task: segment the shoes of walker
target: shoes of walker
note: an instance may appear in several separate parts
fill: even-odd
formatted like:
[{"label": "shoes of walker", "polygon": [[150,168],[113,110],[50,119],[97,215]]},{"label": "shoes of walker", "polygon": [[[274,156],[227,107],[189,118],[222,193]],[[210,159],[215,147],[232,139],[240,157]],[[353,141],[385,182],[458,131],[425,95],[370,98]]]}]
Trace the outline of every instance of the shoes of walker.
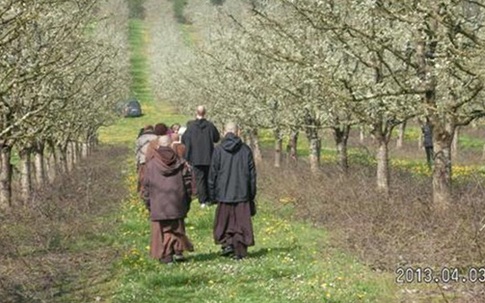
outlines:
[{"label": "shoes of walker", "polygon": [[222,247],[220,255],[223,256],[230,256],[234,254],[234,248],[231,246],[224,246],[226,247]]},{"label": "shoes of walker", "polygon": [[176,262],[185,262],[187,260],[184,255],[180,254],[177,254],[173,255],[173,261]]},{"label": "shoes of walker", "polygon": [[160,262],[165,264],[168,265],[172,265],[175,263],[185,262],[187,260],[183,254],[176,254],[172,256],[160,259]]}]

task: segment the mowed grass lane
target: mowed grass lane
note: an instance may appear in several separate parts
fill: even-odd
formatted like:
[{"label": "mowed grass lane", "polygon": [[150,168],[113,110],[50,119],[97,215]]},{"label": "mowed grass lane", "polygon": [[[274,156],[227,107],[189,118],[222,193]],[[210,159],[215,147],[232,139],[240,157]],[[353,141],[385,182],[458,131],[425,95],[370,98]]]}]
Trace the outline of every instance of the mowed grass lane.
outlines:
[{"label": "mowed grass lane", "polygon": [[[219,247],[214,244],[212,237],[213,220],[215,208],[201,209],[195,200],[187,219],[187,232],[195,247],[195,252],[188,255],[188,262],[168,266],[148,258],[149,232],[148,214],[136,193],[136,179],[134,155],[129,154],[119,168],[126,171],[125,183],[130,192],[123,203],[119,215],[120,227],[118,241],[122,254],[112,285],[116,291],[110,302],[307,302],[392,302],[395,289],[392,278],[374,273],[351,257],[330,247],[326,232],[308,224],[290,221],[291,206],[276,206],[276,201],[265,200],[262,188],[258,204],[258,213],[254,220],[256,246],[250,248],[248,259],[238,262],[218,255]],[[131,20],[130,35],[132,50],[133,91],[142,104],[145,114],[142,118],[122,119],[116,124],[102,130],[100,138],[104,144],[126,144],[133,147],[139,128],[146,124],[184,122],[189,118],[176,114],[168,104],[154,100],[149,86],[147,58],[144,50],[150,38],[146,36],[143,21]]]}]

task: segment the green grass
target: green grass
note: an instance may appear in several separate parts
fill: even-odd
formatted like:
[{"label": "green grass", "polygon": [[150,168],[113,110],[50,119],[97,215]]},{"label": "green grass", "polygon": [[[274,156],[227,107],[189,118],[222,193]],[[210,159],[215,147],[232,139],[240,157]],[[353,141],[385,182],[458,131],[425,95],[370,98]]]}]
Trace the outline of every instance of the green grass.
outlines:
[{"label": "green grass", "polygon": [[470,149],[478,151],[482,151],[485,143],[484,139],[464,135],[460,135],[458,142],[460,147],[466,149]]},{"label": "green grass", "polygon": [[197,250],[190,254],[188,262],[169,266],[148,258],[149,227],[146,212],[136,196],[132,195],[128,200],[123,210],[123,227],[121,240],[126,246],[120,266],[120,273],[122,280],[119,291],[114,298],[114,302],[310,302],[389,302],[394,288],[391,277],[373,273],[354,259],[332,248],[328,241],[326,232],[318,228],[314,228],[307,224],[292,221],[283,214],[292,212],[288,205],[280,205],[276,212],[274,202],[264,201],[259,202],[259,212],[253,221],[255,233],[256,246],[249,249],[249,258],[239,262],[218,256],[219,247],[214,244],[212,238],[212,222],[215,208],[203,209],[194,202],[187,220],[187,232]]},{"label": "green grass", "polygon": [[[333,248],[325,231],[312,225],[291,220],[292,207],[279,201],[260,200],[258,214],[254,219],[256,247],[250,247],[248,259],[238,262],[218,256],[219,247],[215,245],[212,239],[214,208],[201,209],[194,200],[187,219],[187,232],[195,247],[195,252],[188,255],[188,262],[167,266],[149,258],[148,254],[149,236],[149,224],[146,211],[135,191],[136,183],[133,155],[127,155],[126,163],[120,163],[120,169],[130,172],[125,176],[126,186],[130,187],[130,194],[124,201],[118,217],[120,227],[116,237],[116,246],[121,248],[122,257],[116,266],[116,273],[111,284],[116,293],[109,301],[116,302],[336,302],[392,302],[395,291],[392,276],[374,273],[351,257]],[[141,20],[131,20],[130,32],[133,54],[133,92],[142,102],[145,116],[133,119],[120,119],[116,124],[101,130],[100,140],[107,144],[126,144],[132,146],[139,128],[148,123],[163,122],[167,124],[186,121],[187,117],[175,114],[174,108],[164,103],[155,102],[150,91],[144,50],[147,39]]]}]

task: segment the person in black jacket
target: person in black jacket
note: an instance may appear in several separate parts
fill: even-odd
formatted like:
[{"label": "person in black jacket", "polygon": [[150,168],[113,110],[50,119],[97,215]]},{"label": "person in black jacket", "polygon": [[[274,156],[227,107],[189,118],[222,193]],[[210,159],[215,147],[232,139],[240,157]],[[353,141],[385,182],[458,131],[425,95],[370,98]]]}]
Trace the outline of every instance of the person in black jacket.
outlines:
[{"label": "person in black jacket", "polygon": [[192,122],[188,125],[188,128],[182,137],[182,144],[186,146],[185,158],[192,167],[195,177],[198,198],[201,205],[203,207],[210,204],[207,188],[207,181],[211,159],[214,148],[214,143],[217,143],[220,139],[220,135],[213,123],[205,119],[206,110],[204,106],[198,106],[197,111],[196,120]]},{"label": "person in black jacket", "polygon": [[426,123],[422,126],[423,140],[423,145],[425,149],[427,162],[428,166],[431,167],[433,162],[434,153],[433,148],[433,136],[432,131],[433,133],[432,127],[430,121],[426,118]]},{"label": "person in black jacket", "polygon": [[254,245],[254,237],[251,216],[255,215],[256,177],[256,171],[252,151],[238,136],[238,128],[236,124],[232,123],[228,123],[225,127],[225,136],[220,145],[215,148],[212,159],[209,172],[209,196],[211,200],[217,202],[216,214],[215,218],[213,234],[215,242],[222,245],[222,255],[228,256],[232,254],[235,259],[241,259],[247,256],[247,247]]}]

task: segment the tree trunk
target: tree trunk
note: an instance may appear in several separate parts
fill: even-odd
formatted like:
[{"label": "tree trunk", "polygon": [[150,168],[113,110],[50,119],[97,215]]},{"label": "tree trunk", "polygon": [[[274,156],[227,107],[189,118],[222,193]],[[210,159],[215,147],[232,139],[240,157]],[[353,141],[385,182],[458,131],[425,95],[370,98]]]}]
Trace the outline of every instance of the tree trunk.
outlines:
[{"label": "tree trunk", "polygon": [[459,141],[460,127],[455,127],[451,147],[451,158],[454,159],[455,162],[458,157],[459,143]]},{"label": "tree trunk", "polygon": [[30,200],[32,195],[32,187],[31,164],[31,155],[30,148],[25,148],[19,151],[20,160],[19,165],[20,163],[20,188],[21,200],[23,204],[27,204]]},{"label": "tree trunk", "polygon": [[77,142],[71,142],[70,144],[72,151],[71,153],[72,157],[72,164],[75,168],[78,161],[78,146]]},{"label": "tree trunk", "polygon": [[243,142],[247,144],[253,149],[250,133],[250,131],[246,130],[242,130],[240,134],[240,137]]},{"label": "tree trunk", "polygon": [[334,137],[336,144],[337,151],[338,163],[339,166],[344,173],[347,173],[349,165],[348,164],[348,159],[347,144],[350,130],[350,126],[345,126],[341,128],[337,127],[333,128],[334,133]]},{"label": "tree trunk", "polygon": [[256,129],[252,129],[249,134],[249,136],[253,152],[255,163],[257,165],[261,164],[263,160],[262,154],[260,146],[258,132]]},{"label": "tree trunk", "polygon": [[78,142],[76,142],[75,145],[76,149],[75,150],[76,152],[75,157],[76,155],[75,160],[76,160],[75,163],[78,164],[78,163],[81,159],[82,147],[82,143]]},{"label": "tree trunk", "polygon": [[68,142],[67,145],[65,157],[67,170],[68,173],[72,171],[74,166],[74,152],[75,154],[73,142]]},{"label": "tree trunk", "polygon": [[310,160],[310,168],[312,173],[316,173],[319,171],[320,165],[321,146],[321,142],[319,138],[318,137],[314,137],[309,139],[310,147],[309,162]]},{"label": "tree trunk", "polygon": [[433,131],[434,162],[432,178],[433,188],[433,203],[434,207],[440,210],[444,210],[447,209],[451,202],[452,198],[452,173],[451,148],[452,136],[454,132],[454,125],[448,125],[444,126],[439,124],[435,124]]},{"label": "tree trunk", "polygon": [[55,148],[51,147],[50,149],[49,147],[49,154],[47,164],[47,176],[50,183],[54,182],[58,173],[58,165],[59,161],[57,158],[57,153]]},{"label": "tree trunk", "polygon": [[359,140],[361,144],[364,144],[365,142],[365,138],[364,127],[360,127],[359,130]]},{"label": "tree trunk", "polygon": [[89,136],[88,144],[89,148],[89,153],[92,153],[95,149],[98,143],[98,137],[96,133],[94,133]]},{"label": "tree trunk", "polygon": [[275,142],[274,149],[274,167],[281,167],[282,157],[282,138],[281,133],[279,129],[278,129],[274,131]]},{"label": "tree trunk", "polygon": [[1,165],[0,176],[0,209],[5,209],[11,207],[12,199],[12,189],[11,187],[12,175],[11,154],[12,149],[11,146],[5,145],[0,145],[0,161]]},{"label": "tree trunk", "polygon": [[389,194],[389,160],[388,145],[388,141],[381,135],[376,136],[378,147],[376,159],[377,161],[377,189],[381,192],[387,195]]},{"label": "tree trunk", "polygon": [[423,135],[422,131],[419,131],[418,140],[418,147],[420,150],[424,148],[423,143]]},{"label": "tree trunk", "polygon": [[398,149],[402,149],[404,141],[405,131],[407,122],[405,121],[399,125],[398,132],[398,137],[396,143],[396,148]]},{"label": "tree trunk", "polygon": [[89,153],[89,148],[88,143],[83,142],[82,144],[81,142],[81,157],[82,159],[86,159],[88,157]]},{"label": "tree trunk", "polygon": [[297,145],[299,132],[296,130],[291,130],[288,143],[287,150],[288,155],[287,156],[287,161],[297,161]]},{"label": "tree trunk", "polygon": [[56,153],[56,158],[55,156],[56,162],[57,176],[59,173],[62,174],[67,173],[68,171],[67,150],[67,146],[63,146],[65,147],[61,147],[57,148]]},{"label": "tree trunk", "polygon": [[36,183],[36,186],[40,187],[44,185],[46,182],[46,171],[44,153],[44,144],[42,143],[37,143],[34,149],[34,167]]}]

